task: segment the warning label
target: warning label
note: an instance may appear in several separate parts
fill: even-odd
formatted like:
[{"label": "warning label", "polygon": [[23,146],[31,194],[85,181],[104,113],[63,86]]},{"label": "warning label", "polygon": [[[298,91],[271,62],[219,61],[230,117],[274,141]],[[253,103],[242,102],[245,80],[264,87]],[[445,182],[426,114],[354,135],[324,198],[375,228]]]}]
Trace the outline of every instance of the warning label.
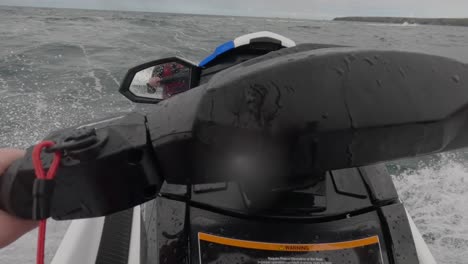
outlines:
[{"label": "warning label", "polygon": [[383,264],[378,235],[357,240],[329,243],[305,244],[295,244],[269,243],[228,238],[199,232],[198,234],[199,242],[200,264],[218,263],[221,260],[231,263],[266,264],[337,264],[341,263],[358,264],[364,263]]},{"label": "warning label", "polygon": [[257,263],[260,264],[332,264],[332,262],[326,261],[324,259],[318,258],[308,257],[310,258],[292,257],[268,257],[268,260],[258,260]]}]

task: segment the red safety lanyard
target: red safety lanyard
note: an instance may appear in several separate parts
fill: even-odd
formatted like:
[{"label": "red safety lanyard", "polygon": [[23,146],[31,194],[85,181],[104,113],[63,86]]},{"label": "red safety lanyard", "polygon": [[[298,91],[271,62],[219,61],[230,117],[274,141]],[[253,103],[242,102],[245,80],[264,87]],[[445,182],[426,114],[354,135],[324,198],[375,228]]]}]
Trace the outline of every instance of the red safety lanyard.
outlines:
[{"label": "red safety lanyard", "polygon": [[[60,163],[61,157],[61,152],[59,151],[55,152],[53,161],[47,173],[44,170],[41,158],[41,156],[43,149],[52,147],[56,144],[51,141],[45,141],[38,144],[34,147],[32,156],[36,177],[37,179],[46,180],[53,180],[55,176]],[[45,247],[46,229],[46,223],[47,219],[41,219],[39,225],[38,245],[37,250],[37,255],[36,264],[44,264]]]}]

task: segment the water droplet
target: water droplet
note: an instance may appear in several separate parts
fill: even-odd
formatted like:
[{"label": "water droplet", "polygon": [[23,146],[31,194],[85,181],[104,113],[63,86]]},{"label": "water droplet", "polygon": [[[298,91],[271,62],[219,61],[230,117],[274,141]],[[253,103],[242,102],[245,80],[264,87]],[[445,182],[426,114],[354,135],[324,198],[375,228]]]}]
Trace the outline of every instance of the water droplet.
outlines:
[{"label": "water droplet", "polygon": [[382,83],[381,80],[376,80],[377,85],[380,87],[382,87]]},{"label": "water droplet", "polygon": [[452,79],[455,83],[459,83],[460,81],[460,77],[458,75],[454,75],[453,77],[452,75]]},{"label": "water droplet", "polygon": [[401,67],[400,66],[399,71],[400,73],[403,78],[407,77],[406,76],[406,74],[403,68]]},{"label": "water droplet", "polygon": [[367,57],[363,60],[366,61],[370,66],[374,66],[374,62],[369,58]]},{"label": "water droplet", "polygon": [[344,61],[346,65],[347,71],[349,72],[351,68],[350,63],[351,65],[351,60],[349,59],[349,55],[348,57],[345,57]]},{"label": "water droplet", "polygon": [[335,71],[341,76],[343,76],[344,72],[344,70],[340,68],[334,68]]},{"label": "water droplet", "polygon": [[350,54],[347,56],[348,60],[352,62],[352,61],[356,60],[356,58],[354,54]]}]

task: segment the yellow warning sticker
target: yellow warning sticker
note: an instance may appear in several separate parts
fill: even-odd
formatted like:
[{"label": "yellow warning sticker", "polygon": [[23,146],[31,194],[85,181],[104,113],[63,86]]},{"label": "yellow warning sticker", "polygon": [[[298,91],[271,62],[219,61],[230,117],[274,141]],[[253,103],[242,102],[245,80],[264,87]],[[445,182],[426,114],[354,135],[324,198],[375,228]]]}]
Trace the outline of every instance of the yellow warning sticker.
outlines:
[{"label": "yellow warning sticker", "polygon": [[228,238],[227,238],[203,233],[199,233],[199,239],[204,241],[231,246],[242,248],[265,250],[278,251],[308,252],[309,251],[320,251],[333,250],[346,249],[365,246],[379,243],[378,236],[375,236],[357,240],[342,242],[334,243],[312,244],[292,244],[270,243],[258,242]]},{"label": "yellow warning sticker", "polygon": [[200,232],[198,234],[199,244],[200,264],[213,263],[221,259],[236,263],[278,264],[323,264],[354,263],[358,264],[363,263],[368,263],[383,264],[379,240],[379,236],[373,236],[355,240],[327,243],[305,244],[273,243],[261,242],[229,238]]}]

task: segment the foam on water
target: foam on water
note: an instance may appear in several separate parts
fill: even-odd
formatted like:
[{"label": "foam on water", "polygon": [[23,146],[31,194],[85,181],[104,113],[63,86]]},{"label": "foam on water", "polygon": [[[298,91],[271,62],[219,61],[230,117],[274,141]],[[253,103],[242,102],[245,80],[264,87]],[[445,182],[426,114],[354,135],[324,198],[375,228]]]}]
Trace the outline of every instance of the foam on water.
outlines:
[{"label": "foam on water", "polygon": [[[468,28],[429,26],[374,26],[361,23],[297,20],[290,19],[282,21],[275,19],[118,12],[0,7],[0,135],[0,147],[11,146],[24,148],[40,140],[51,131],[117,113],[130,111],[141,107],[130,102],[117,93],[119,83],[128,68],[140,63],[167,56],[180,55],[194,61],[200,60],[218,45],[240,35],[257,31],[269,30],[292,38],[298,43],[310,42],[357,46],[369,48],[388,48],[418,51],[445,56],[468,62]],[[466,263],[468,248],[468,196],[468,172],[463,155],[438,155],[420,164],[415,161],[403,161],[398,164],[404,168],[413,168],[394,173],[395,185],[439,263]],[[34,263],[35,233],[30,233],[6,249],[0,250],[0,264],[23,263]],[[47,256],[49,262],[68,223],[52,222],[48,234]]]},{"label": "foam on water", "polygon": [[[366,23],[366,25],[380,27],[406,27],[419,26],[419,24],[413,23],[411,23],[405,22],[400,24],[398,23]],[[358,23],[363,23],[361,22],[355,22]]]},{"label": "foam on water", "polygon": [[455,263],[460,264],[465,263],[468,258],[468,211],[466,210],[468,203],[468,168],[464,155],[452,153],[437,155],[437,158],[425,163],[418,164],[415,169],[410,169],[398,174],[393,175],[394,181],[401,199],[404,203],[429,246],[438,263]]}]

